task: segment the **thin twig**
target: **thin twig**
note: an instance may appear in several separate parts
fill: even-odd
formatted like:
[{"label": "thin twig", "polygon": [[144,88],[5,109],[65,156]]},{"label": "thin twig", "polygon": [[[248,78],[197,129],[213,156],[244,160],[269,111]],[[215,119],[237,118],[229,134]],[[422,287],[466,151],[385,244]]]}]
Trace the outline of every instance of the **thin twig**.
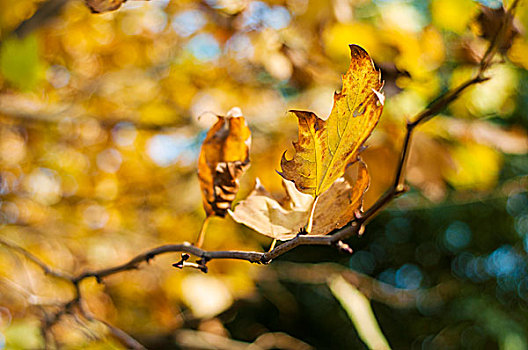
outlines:
[{"label": "thin twig", "polygon": [[197,240],[195,245],[199,248],[201,248],[203,244],[205,236],[205,233],[206,231],[211,218],[211,216],[207,215],[209,216],[206,216],[202,223],[202,225],[199,232]]},{"label": "thin twig", "polygon": [[36,256],[30,253],[26,250],[17,245],[8,242],[0,238],[0,244],[12,250],[16,251],[38,266],[43,270],[45,274],[62,280],[71,282],[71,277],[64,273],[51,268]]},{"label": "thin twig", "polygon": [[418,126],[426,122],[441,112],[451,103],[459,97],[464,91],[470,87],[490,79],[484,76],[484,74],[491,64],[492,60],[501,44],[508,26],[511,21],[519,0],[514,0],[510,7],[507,11],[495,36],[489,45],[481,60],[478,71],[475,77],[466,81],[453,90],[448,91],[435,100],[432,104],[416,116],[412,122],[408,121],[406,127],[406,133],[393,183],[389,189],[363,214],[362,222],[365,223],[381,210],[386,205],[395,198],[407,191],[407,189],[404,185],[404,171],[410,148],[413,131]]},{"label": "thin twig", "polygon": [[458,98],[467,88],[487,80],[489,78],[482,77],[480,72],[476,77],[469,80],[463,83],[455,89],[447,92],[441,96],[427,108],[415,117],[414,121],[407,122],[406,129],[406,133],[399,160],[392,185],[362,216],[362,222],[366,222],[376,215],[381,209],[395,198],[407,191],[407,187],[403,184],[405,175],[404,172],[410,149],[413,132],[418,126],[426,122],[435,116],[447,107],[452,102]]},{"label": "thin twig", "polygon": [[89,321],[93,322],[97,322],[103,324],[113,336],[129,349],[140,350],[147,350],[144,346],[131,336],[124,331],[118,328],[103,320],[96,317],[86,310],[83,304],[79,302],[79,311],[82,316]]}]

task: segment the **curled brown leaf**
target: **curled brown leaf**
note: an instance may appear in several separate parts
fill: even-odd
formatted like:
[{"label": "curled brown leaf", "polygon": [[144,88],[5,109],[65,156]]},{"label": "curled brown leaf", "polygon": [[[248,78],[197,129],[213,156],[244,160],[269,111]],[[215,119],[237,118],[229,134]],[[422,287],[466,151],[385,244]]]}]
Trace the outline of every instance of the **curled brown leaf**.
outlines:
[{"label": "curled brown leaf", "polygon": [[250,166],[249,151],[251,140],[251,133],[240,111],[237,107],[225,117],[218,115],[218,120],[208,132],[202,146],[199,158],[198,171],[204,208],[208,217],[213,215],[224,217],[234,200],[239,188],[239,179]]}]

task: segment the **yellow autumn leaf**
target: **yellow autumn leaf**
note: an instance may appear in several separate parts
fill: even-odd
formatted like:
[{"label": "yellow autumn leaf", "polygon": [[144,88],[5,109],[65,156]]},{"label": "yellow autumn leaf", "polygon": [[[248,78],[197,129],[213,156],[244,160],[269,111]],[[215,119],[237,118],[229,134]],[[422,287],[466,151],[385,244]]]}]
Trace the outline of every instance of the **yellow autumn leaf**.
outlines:
[{"label": "yellow autumn leaf", "polygon": [[372,61],[367,52],[357,45],[350,45],[351,53],[351,63],[348,71],[343,77],[343,87],[341,93],[334,94],[334,105],[330,115],[327,120],[322,120],[312,112],[300,111],[290,111],[298,118],[299,130],[298,141],[293,143],[295,150],[294,158],[288,160],[285,152],[282,157],[281,164],[283,178],[294,182],[298,190],[316,198],[328,189],[338,178],[342,176],[347,166],[356,160],[361,147],[376,125],[382,112],[384,97],[380,91],[383,85],[380,78],[380,72],[376,70]]}]

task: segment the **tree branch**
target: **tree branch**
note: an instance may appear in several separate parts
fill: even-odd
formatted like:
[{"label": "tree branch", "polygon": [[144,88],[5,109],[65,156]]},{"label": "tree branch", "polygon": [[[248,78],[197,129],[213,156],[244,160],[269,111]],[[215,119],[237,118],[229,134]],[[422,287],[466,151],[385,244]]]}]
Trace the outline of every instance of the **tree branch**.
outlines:
[{"label": "tree branch", "polygon": [[20,23],[17,28],[12,32],[20,38],[23,38],[55,17],[59,15],[62,9],[66,4],[69,0],[49,0],[39,5],[39,7],[35,13],[29,18]]},{"label": "tree branch", "polygon": [[126,346],[135,349],[145,349],[142,345],[123,331],[102,320],[98,319],[91,315],[83,308],[80,284],[83,280],[93,277],[99,282],[104,278],[122,272],[139,268],[142,263],[148,262],[157,256],[168,253],[187,253],[199,259],[195,263],[185,262],[190,256],[182,256],[182,260],[174,265],[178,267],[193,266],[207,273],[207,262],[216,259],[233,259],[247,261],[253,263],[266,264],[301,245],[314,245],[333,246],[350,254],[353,250],[343,241],[353,236],[362,234],[366,223],[376,215],[381,209],[395,198],[406,192],[407,188],[404,184],[405,178],[405,167],[411,144],[413,131],[418,126],[426,122],[438,114],[470,87],[487,80],[484,74],[491,64],[493,58],[504,38],[506,27],[511,19],[519,0],[515,0],[507,12],[499,29],[481,60],[478,71],[475,77],[466,81],[456,88],[443,94],[415,117],[413,121],[407,121],[406,132],[393,182],[390,188],[367,210],[345,226],[325,236],[300,234],[291,240],[277,246],[267,252],[229,250],[223,251],[210,251],[202,249],[189,243],[171,244],[156,247],[134,257],[126,263],[112,267],[96,270],[88,270],[75,275],[70,275],[56,270],[28,251],[21,247],[0,238],[0,244],[22,255],[43,270],[45,274],[68,282],[74,287],[74,295],[72,299],[61,306],[57,312],[50,317],[45,317],[43,328],[45,337],[47,337],[48,331],[63,315],[71,313],[75,309],[88,320],[101,322],[106,325],[110,332]]}]

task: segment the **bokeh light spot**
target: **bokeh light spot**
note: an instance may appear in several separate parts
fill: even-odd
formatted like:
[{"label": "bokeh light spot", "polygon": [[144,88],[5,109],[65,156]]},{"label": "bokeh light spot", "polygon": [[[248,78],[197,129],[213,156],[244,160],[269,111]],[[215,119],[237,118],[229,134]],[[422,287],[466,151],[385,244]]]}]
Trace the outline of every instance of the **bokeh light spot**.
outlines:
[{"label": "bokeh light spot", "polygon": [[404,243],[408,241],[412,232],[409,220],[403,217],[397,217],[392,219],[387,223],[385,232],[386,236],[391,242],[396,243]]},{"label": "bokeh light spot", "polygon": [[121,165],[122,161],[122,157],[120,152],[113,148],[104,150],[97,155],[96,161],[98,168],[107,173],[114,173],[118,171]]},{"label": "bokeh light spot", "polygon": [[285,28],[290,24],[291,16],[289,12],[285,7],[281,6],[274,6],[268,10],[264,11],[263,21],[264,25],[273,29],[277,30]]},{"label": "bokeh light spot", "polygon": [[411,264],[405,264],[396,271],[395,278],[396,286],[400,288],[407,289],[415,289],[419,288],[421,284],[423,279],[423,275],[419,267],[415,265]]},{"label": "bokeh light spot", "polygon": [[254,52],[254,48],[249,37],[244,34],[235,34],[227,41],[226,46],[226,50],[228,54],[232,54],[236,59],[243,59],[252,57]]},{"label": "bokeh light spot", "polygon": [[189,10],[178,13],[174,16],[172,20],[172,26],[175,31],[179,36],[183,37],[187,37],[193,34],[202,28],[207,22],[205,17],[201,11],[195,10]]},{"label": "bokeh light spot", "polygon": [[521,236],[523,236],[528,235],[528,214],[522,214],[524,215],[520,215],[515,218],[514,226],[517,233]]},{"label": "bokeh light spot", "polygon": [[469,227],[466,223],[459,221],[455,221],[449,225],[444,234],[444,242],[446,247],[451,251],[455,251],[462,248],[466,247],[470,243],[471,239],[471,231]]},{"label": "bokeh light spot", "polygon": [[116,124],[112,130],[112,137],[115,144],[122,147],[127,147],[133,145],[134,142],[137,136],[137,131],[134,125],[130,123],[123,122]]},{"label": "bokeh light spot", "polygon": [[46,73],[46,77],[49,83],[53,85],[54,88],[60,88],[64,87],[69,83],[70,79],[70,74],[68,70],[64,66],[58,65],[53,65],[47,69]]},{"label": "bokeh light spot", "polygon": [[506,204],[506,208],[508,212],[511,216],[516,216],[524,212],[528,211],[528,197],[526,192],[514,192],[508,196],[507,202]]},{"label": "bokeh light spot", "polygon": [[349,264],[350,268],[365,274],[371,274],[374,270],[376,263],[374,256],[372,253],[365,251],[359,251],[354,253],[350,259]]},{"label": "bokeh light spot", "polygon": [[190,40],[187,46],[189,50],[198,60],[205,61],[210,61],[214,60],[218,58],[221,52],[220,47],[216,39],[210,34],[198,34]]},{"label": "bokeh light spot", "polygon": [[95,230],[103,228],[107,223],[109,219],[109,214],[106,209],[102,206],[97,204],[93,204],[86,207],[83,212],[83,219],[86,225],[90,228]]},{"label": "bokeh light spot", "polygon": [[35,201],[45,205],[52,205],[61,200],[61,185],[60,180],[55,171],[45,168],[40,168],[33,171],[25,180],[25,184],[28,191]]},{"label": "bokeh light spot", "polygon": [[511,245],[503,245],[490,254],[487,259],[486,264],[486,269],[490,274],[498,277],[507,275],[513,273],[517,266],[520,258]]},{"label": "bokeh light spot", "polygon": [[159,166],[165,167],[174,164],[178,162],[184,165],[189,164],[195,160],[197,151],[194,147],[194,140],[184,135],[178,134],[180,135],[155,135],[148,141],[147,148],[147,152],[150,158]]}]

